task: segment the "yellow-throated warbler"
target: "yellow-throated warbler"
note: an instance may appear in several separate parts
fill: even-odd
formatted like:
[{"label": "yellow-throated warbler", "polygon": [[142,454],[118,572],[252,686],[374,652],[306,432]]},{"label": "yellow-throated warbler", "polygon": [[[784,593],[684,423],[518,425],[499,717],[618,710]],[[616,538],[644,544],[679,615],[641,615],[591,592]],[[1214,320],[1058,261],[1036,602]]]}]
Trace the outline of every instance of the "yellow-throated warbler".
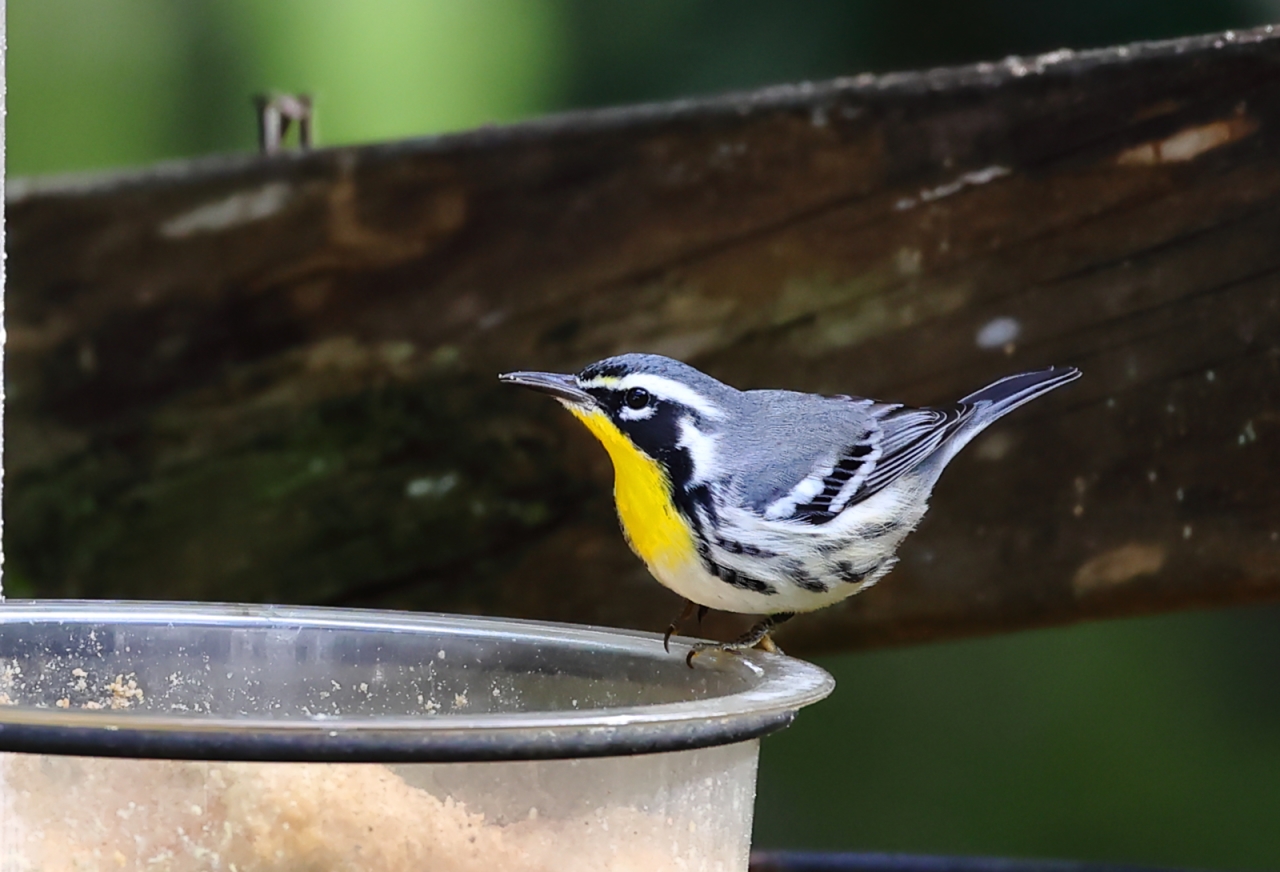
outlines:
[{"label": "yellow-throated warbler", "polygon": [[770,648],[769,631],[795,614],[829,606],[870,587],[893,568],[897,547],[925,515],[929,496],[944,467],[973,437],[1002,415],[1080,376],[1074,367],[1056,367],[1004,378],[944,408],[912,408],[865,399],[774,390],[739,391],[679,361],[651,354],[624,354],[591,364],[576,375],[529,372],[507,373],[500,380],[548,393],[559,401],[603,443],[614,465],[616,507],[628,543],[660,582],[687,600],[685,610],[670,626],[667,637],[697,609],[700,618],[709,609],[768,616],[732,644],[693,646],[688,657],[708,648],[732,650],[758,645]]}]

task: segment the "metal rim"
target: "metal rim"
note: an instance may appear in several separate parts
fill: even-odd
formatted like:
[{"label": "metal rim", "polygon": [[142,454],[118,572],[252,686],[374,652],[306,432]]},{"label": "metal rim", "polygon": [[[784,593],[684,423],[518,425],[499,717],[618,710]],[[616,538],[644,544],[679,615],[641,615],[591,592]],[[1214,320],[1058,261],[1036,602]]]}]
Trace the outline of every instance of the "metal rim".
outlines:
[{"label": "metal rim", "polygon": [[[700,667],[749,673],[752,685],[745,691],[684,702],[533,713],[451,714],[426,717],[364,718],[342,717],[288,721],[259,718],[206,718],[161,714],[51,709],[17,705],[0,707],[0,751],[122,757],[261,761],[452,762],[618,756],[692,749],[749,740],[785,728],[800,708],[826,697],[835,685],[830,675],[817,666],[782,656],[752,652],[698,663]],[[688,642],[672,643],[672,653],[663,652],[661,635],[543,622],[369,610],[192,603],[10,600],[0,605],[0,635],[31,624],[99,621],[120,624],[190,623],[205,626],[372,630],[472,637],[517,635],[531,642],[664,658],[682,657]]]}]

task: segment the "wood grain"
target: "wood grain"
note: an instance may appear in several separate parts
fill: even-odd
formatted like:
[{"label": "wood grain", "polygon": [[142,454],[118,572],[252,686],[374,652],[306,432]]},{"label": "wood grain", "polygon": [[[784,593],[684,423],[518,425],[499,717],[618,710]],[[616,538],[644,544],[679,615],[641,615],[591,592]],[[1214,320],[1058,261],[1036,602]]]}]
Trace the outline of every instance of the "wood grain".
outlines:
[{"label": "wood grain", "polygon": [[569,370],[623,349],[677,355],[740,387],[780,386],[923,403],[955,399],[999,375],[1053,363],[1080,365],[1082,381],[1009,417],[968,449],[942,479],[925,525],[903,546],[901,566],[865,596],[790,624],[780,640],[800,652],[906,642],[1143,612],[1280,598],[1280,38],[1259,31],[951,69],[782,87],[713,99],[576,114],[453,136],[297,155],[209,159],[102,177],[10,182],[8,206],[6,567],[9,583],[38,594],[345,603],[527,616],[660,629],[677,606],[625,549],[612,514],[607,458],[555,404],[498,386],[494,374],[511,368]]}]

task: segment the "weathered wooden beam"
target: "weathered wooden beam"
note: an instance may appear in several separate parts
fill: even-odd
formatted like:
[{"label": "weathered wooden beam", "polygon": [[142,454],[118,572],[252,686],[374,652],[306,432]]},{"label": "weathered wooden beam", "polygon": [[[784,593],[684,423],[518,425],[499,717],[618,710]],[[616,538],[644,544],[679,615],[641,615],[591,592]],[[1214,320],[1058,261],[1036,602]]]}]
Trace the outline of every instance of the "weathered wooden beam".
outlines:
[{"label": "weathered wooden beam", "polygon": [[877,645],[1139,612],[1280,598],[1280,41],[1270,30],[769,90],[708,100],[595,112],[406,143],[293,155],[213,159],[100,178],[12,182],[9,197],[7,569],[37,594],[330,602],[486,612],[660,628],[676,606],[626,551],[613,520],[605,455],[554,403],[498,386],[494,374],[512,368],[570,369],[622,349],[676,354],[735,384],[855,393],[920,403],[954,399],[999,374],[1058,362],[1082,367],[1082,382],[1003,421],[953,464],[891,577],[846,605],[794,622],[782,641],[800,651]]}]

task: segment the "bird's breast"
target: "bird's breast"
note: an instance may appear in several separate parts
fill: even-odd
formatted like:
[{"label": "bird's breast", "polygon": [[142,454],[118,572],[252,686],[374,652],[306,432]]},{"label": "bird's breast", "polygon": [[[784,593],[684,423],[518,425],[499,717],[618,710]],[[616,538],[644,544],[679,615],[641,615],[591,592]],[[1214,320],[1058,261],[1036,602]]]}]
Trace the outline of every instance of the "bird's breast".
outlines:
[{"label": "bird's breast", "polygon": [[620,521],[629,544],[659,580],[663,581],[698,560],[693,533],[689,524],[681,515],[672,500],[671,484],[663,468],[652,458],[642,452],[603,414],[571,407],[571,411],[603,445],[610,456],[615,472],[615,502]]}]

